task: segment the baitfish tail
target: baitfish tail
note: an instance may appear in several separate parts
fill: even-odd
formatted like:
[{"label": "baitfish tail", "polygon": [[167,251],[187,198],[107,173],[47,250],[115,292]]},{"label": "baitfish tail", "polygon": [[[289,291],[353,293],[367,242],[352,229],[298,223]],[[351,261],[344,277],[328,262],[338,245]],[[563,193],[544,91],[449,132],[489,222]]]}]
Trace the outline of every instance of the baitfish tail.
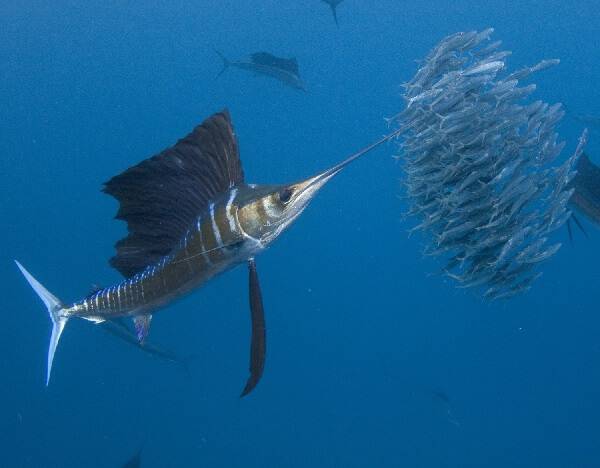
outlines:
[{"label": "baitfish tail", "polygon": [[220,58],[221,58],[223,62],[223,66],[221,70],[214,79],[217,79],[228,69],[231,64],[231,62],[219,51],[215,49],[215,51]]},{"label": "baitfish tail", "polygon": [[64,312],[64,307],[61,301],[52,294],[29,273],[19,262],[14,260],[18,267],[30,285],[42,300],[46,306],[52,323],[52,331],[49,346],[47,360],[47,372],[46,385],[48,385],[51,373],[52,364],[55,352],[62,332],[69,318]]}]

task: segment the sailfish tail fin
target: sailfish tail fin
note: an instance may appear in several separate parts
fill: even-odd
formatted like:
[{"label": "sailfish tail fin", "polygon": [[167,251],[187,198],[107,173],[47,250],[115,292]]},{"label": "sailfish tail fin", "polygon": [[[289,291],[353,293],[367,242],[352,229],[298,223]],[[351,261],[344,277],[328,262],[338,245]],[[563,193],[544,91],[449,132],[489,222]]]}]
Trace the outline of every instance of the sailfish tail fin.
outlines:
[{"label": "sailfish tail fin", "polygon": [[231,64],[231,63],[219,50],[215,49],[216,54],[221,58],[223,62],[223,66],[221,70],[217,75],[215,78],[216,79],[223,75],[224,72],[228,69]]},{"label": "sailfish tail fin", "polygon": [[52,329],[47,358],[47,370],[46,385],[48,385],[51,373],[52,364],[55,352],[62,332],[69,318],[64,312],[64,308],[62,302],[51,293],[28,272],[19,262],[15,260],[16,264],[28,282],[46,306],[52,323]]}]

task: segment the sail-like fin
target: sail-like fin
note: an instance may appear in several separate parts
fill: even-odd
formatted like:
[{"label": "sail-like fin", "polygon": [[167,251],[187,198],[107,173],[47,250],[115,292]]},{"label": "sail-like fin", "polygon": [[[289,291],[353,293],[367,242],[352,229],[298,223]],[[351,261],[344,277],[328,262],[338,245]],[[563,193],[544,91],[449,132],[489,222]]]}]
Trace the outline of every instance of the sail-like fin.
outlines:
[{"label": "sail-like fin", "polygon": [[[569,201],[570,206],[577,209],[578,213],[585,215],[588,219],[597,224],[600,224],[600,167],[593,163],[585,153],[582,153],[577,163],[576,174],[571,183],[571,187],[575,189]],[[574,222],[579,224],[574,218]]]},{"label": "sail-like fin", "polygon": [[152,318],[152,314],[146,314],[144,315],[140,315],[133,317],[134,328],[135,328],[137,338],[139,343],[143,345],[145,340],[148,335],[151,322]]},{"label": "sail-like fin", "polygon": [[115,244],[117,253],[109,263],[126,277],[130,277],[171,252],[213,198],[232,187],[243,183],[243,171],[239,157],[238,146],[228,111],[225,110],[212,116],[173,146],[114,177],[105,184],[104,191],[117,199],[120,205],[116,218],[126,221],[129,235]]},{"label": "sail-like fin", "polygon": [[242,392],[241,397],[248,395],[256,386],[260,380],[263,373],[266,354],[266,331],[263,302],[256,266],[253,258],[248,261],[249,275],[249,287],[251,318],[251,326],[252,330],[250,356],[250,375]]},{"label": "sail-like fin", "polygon": [[28,282],[44,303],[47,308],[52,324],[52,329],[47,358],[47,368],[46,385],[48,385],[50,379],[53,360],[60,337],[68,320],[68,316],[64,315],[62,302],[52,294],[27,271],[19,262],[15,260],[17,266]]},{"label": "sail-like fin", "polygon": [[577,172],[572,182],[575,189],[576,193],[583,196],[587,199],[596,204],[600,201],[600,168],[592,162],[586,153],[582,153],[577,163],[576,168]]}]

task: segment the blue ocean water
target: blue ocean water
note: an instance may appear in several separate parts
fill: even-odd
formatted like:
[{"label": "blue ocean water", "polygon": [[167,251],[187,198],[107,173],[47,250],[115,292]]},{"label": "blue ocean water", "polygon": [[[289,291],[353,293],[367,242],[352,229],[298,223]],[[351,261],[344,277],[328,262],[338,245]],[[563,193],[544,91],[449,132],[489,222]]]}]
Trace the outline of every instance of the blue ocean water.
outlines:
[{"label": "blue ocean water", "polygon": [[[249,397],[238,399],[248,373],[249,321],[246,267],[232,270],[154,317],[150,339],[193,358],[189,376],[178,367],[153,359],[82,321],[70,321],[57,352],[50,387],[44,385],[50,324],[45,310],[12,262],[18,258],[45,286],[65,301],[79,299],[94,284],[108,285],[120,278],[107,264],[115,241],[125,234],[124,223],[112,220],[118,204],[98,191],[105,180],[175,142],[212,113],[227,107],[233,118],[248,182],[277,183],[301,179],[329,166],[388,132],[383,118],[402,110],[400,84],[413,76],[420,60],[442,37],[457,31],[495,27],[494,39],[502,39],[515,69],[548,58],[561,58],[561,65],[535,76],[537,98],[567,104],[570,111],[600,116],[600,67],[597,63],[597,41],[600,19],[597,1],[451,1],[346,0],[338,7],[339,29],[325,4],[317,0],[244,2],[231,0],[98,2],[8,0],[0,3],[0,132],[2,144],[0,196],[2,215],[0,360],[4,384],[0,387],[0,467],[119,467],[142,447],[142,467],[594,467],[599,466],[600,322],[597,306],[600,231],[587,222],[588,239],[578,233],[570,246],[565,228],[554,235],[566,245],[544,268],[544,275],[527,295],[491,305],[436,275],[438,263],[422,257],[423,239],[406,235],[412,221],[402,219],[401,165],[391,157],[398,152],[392,143],[357,162],[324,189],[293,227],[257,260],[266,308],[268,353],[264,378]],[[235,60],[260,49],[297,58],[309,92],[301,93],[272,80],[232,69],[215,81],[221,63],[214,48]],[[559,127],[570,154],[583,125],[567,117]],[[600,133],[591,129],[588,153],[600,163]]]}]

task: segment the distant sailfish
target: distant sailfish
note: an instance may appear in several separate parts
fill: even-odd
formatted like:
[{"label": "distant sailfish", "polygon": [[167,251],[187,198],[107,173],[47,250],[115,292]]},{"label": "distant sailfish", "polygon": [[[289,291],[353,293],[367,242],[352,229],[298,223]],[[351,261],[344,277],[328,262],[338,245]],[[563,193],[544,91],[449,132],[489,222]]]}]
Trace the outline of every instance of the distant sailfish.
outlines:
[{"label": "distant sailfish", "polygon": [[250,55],[250,61],[229,61],[221,52],[216,51],[223,61],[223,67],[217,76],[217,78],[223,74],[230,66],[271,77],[295,89],[306,91],[306,87],[300,77],[298,66],[296,58],[280,58],[266,52],[258,52]]},{"label": "distant sailfish", "polygon": [[133,319],[140,343],[146,338],[154,312],[202,285],[213,277],[242,263],[248,264],[252,331],[250,366],[250,375],[241,396],[248,394],[257,384],[263,373],[266,350],[266,336],[263,304],[255,258],[295,220],[324,185],[350,163],[398,134],[394,132],[321,173],[296,183],[280,185],[262,185],[246,184],[238,152],[238,146],[228,112],[223,111],[212,116],[173,146],[114,177],[105,184],[104,191],[118,199],[120,206],[116,218],[127,222],[129,235],[116,244],[117,254],[109,262],[126,278],[115,285],[101,289],[74,303],[63,303],[48,291],[17,261],[19,269],[47,307],[52,323],[52,330],[47,359],[47,384],[50,378],[53,359],[62,331],[69,319],[75,317],[98,323],[125,316]]},{"label": "distant sailfish", "polygon": [[[596,224],[600,226],[600,168],[591,161],[587,154],[583,153],[578,160],[576,168],[577,172],[576,176],[572,180],[571,185],[574,190],[569,202],[570,206]],[[587,235],[582,225],[573,212],[571,217],[583,233]],[[569,233],[569,236],[572,240],[572,231],[569,218],[567,225]]]},{"label": "distant sailfish", "polygon": [[333,16],[335,22],[337,26],[339,26],[337,14],[337,6],[344,0],[322,0],[322,1],[330,6]]}]

